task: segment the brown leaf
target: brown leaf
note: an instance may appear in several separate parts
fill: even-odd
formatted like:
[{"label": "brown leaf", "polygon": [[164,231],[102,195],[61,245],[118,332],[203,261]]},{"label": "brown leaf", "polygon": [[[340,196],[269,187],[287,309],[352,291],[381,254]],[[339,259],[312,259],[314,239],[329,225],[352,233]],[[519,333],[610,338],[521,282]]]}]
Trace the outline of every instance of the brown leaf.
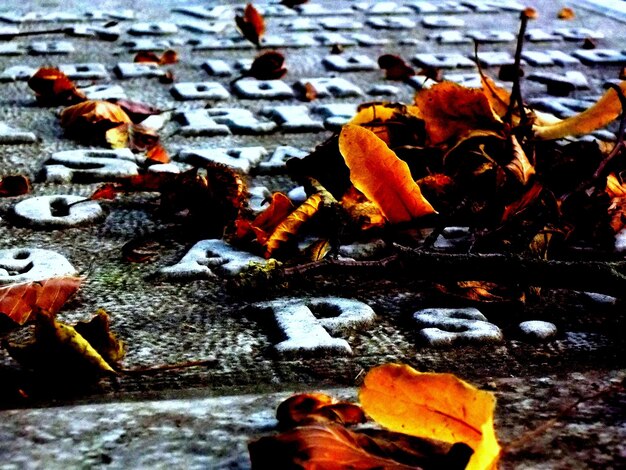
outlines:
[{"label": "brown leaf", "polygon": [[106,183],[99,186],[90,197],[91,200],[98,200],[102,199],[113,200],[121,190],[121,185],[114,183]]},{"label": "brown leaf", "polygon": [[502,223],[506,221],[520,213],[529,206],[536,201],[543,190],[543,186],[539,182],[535,182],[523,195],[513,202],[505,207],[504,211],[501,218]]},{"label": "brown leaf", "polygon": [[277,409],[276,416],[280,427],[285,428],[289,428],[314,422],[334,422],[340,424],[357,424],[365,422],[365,416],[361,408],[357,405],[345,402],[339,402],[334,398],[328,395],[321,393],[303,393],[292,396],[281,403]]},{"label": "brown leaf", "polygon": [[107,312],[103,309],[98,309],[89,322],[80,321],[74,327],[77,333],[81,335],[102,357],[107,363],[113,365],[118,363],[122,360],[126,353],[124,343],[116,338],[116,337],[110,330],[110,320]]},{"label": "brown leaf", "polygon": [[415,103],[419,109],[420,116],[424,121],[431,145],[439,145],[451,140],[457,139],[472,130],[496,130],[502,128],[502,122],[491,106],[488,98],[482,90],[466,88],[453,82],[443,82],[436,84],[430,88],[419,91],[415,97]]},{"label": "brown leaf", "polygon": [[363,230],[384,226],[386,222],[385,218],[379,207],[373,202],[369,200],[359,191],[352,185],[344,195],[341,201],[341,205],[346,211],[352,220]]},{"label": "brown leaf", "polygon": [[525,186],[533,175],[535,175],[535,169],[529,160],[520,144],[515,136],[511,135],[510,140],[512,148],[513,158],[505,167],[521,184]]},{"label": "brown leaf", "polygon": [[264,258],[270,258],[277,251],[296,236],[301,227],[313,217],[318,211],[322,204],[323,198],[320,193],[316,193],[309,197],[295,210],[280,223],[272,232],[264,244],[265,249]]},{"label": "brown leaf", "polygon": [[350,469],[361,470],[383,469],[388,470],[416,470],[417,467],[403,464],[387,458],[377,456],[366,451],[359,445],[357,436],[352,432],[338,425],[330,423],[325,425],[318,424],[302,426],[276,436],[262,438],[249,444],[249,450],[253,470],[263,470],[271,468],[278,468],[340,470]]},{"label": "brown leaf", "polygon": [[261,39],[264,35],[266,28],[264,18],[252,4],[248,3],[245,8],[242,16],[237,15],[235,18],[236,24],[242,35],[248,40],[257,46],[260,46]]},{"label": "brown leaf", "polygon": [[173,49],[169,49],[165,51],[164,51],[159,61],[160,66],[161,65],[170,65],[178,63],[179,59],[178,53],[174,50]]},{"label": "brown leaf", "polygon": [[65,108],[61,113],[61,125],[66,131],[80,140],[89,141],[104,141],[106,131],[121,124],[131,123],[131,120],[125,112],[118,105],[105,101],[95,101],[90,100]]},{"label": "brown leaf", "polygon": [[133,60],[136,63],[159,63],[160,59],[156,53],[151,51],[139,51],[135,56]]},{"label": "brown leaf", "polygon": [[149,117],[153,115],[158,115],[164,112],[160,109],[143,103],[122,99],[118,99],[115,103],[126,113],[133,123],[137,124]]},{"label": "brown leaf", "polygon": [[58,277],[40,281],[16,283],[0,287],[0,313],[5,315],[17,323],[21,325],[28,321],[33,312],[44,311],[52,315],[56,314],[65,303],[78,289],[82,280],[76,277]]},{"label": "brown leaf", "polygon": [[268,207],[251,222],[243,219],[236,220],[236,230],[235,234],[236,238],[241,240],[247,237],[251,232],[255,235],[257,240],[260,244],[264,244],[271,233],[294,209],[294,205],[284,193],[278,192],[273,193]]},{"label": "brown leaf", "polygon": [[356,188],[377,205],[390,223],[406,222],[416,218],[437,212],[422,195],[419,187],[412,178],[408,165],[397,157],[387,144],[366,128],[356,125],[348,124],[342,128],[339,139],[339,149],[350,171],[350,179]]},{"label": "brown leaf", "polygon": [[38,101],[43,104],[52,105],[66,105],[85,101],[86,97],[66,75],[58,69],[53,67],[42,67],[35,72],[28,80],[29,87],[35,91]]},{"label": "brown leaf", "polygon": [[435,288],[443,294],[449,295],[474,302],[485,303],[504,303],[519,302],[524,303],[526,294],[518,289],[498,285],[497,283],[485,281],[458,281],[458,282],[447,284],[435,284]]},{"label": "brown leaf", "polygon": [[416,75],[414,69],[410,66],[398,55],[385,54],[378,57],[378,64],[381,69],[385,70],[385,79],[406,81],[409,77]]},{"label": "brown leaf", "polygon": [[313,101],[317,99],[318,93],[317,89],[315,87],[312,83],[308,82],[307,81],[304,85],[304,98],[308,101]]},{"label": "brown leaf", "polygon": [[26,194],[32,190],[29,179],[27,177],[20,175],[11,175],[0,178],[0,197],[11,197]]},{"label": "brown leaf", "polygon": [[280,53],[276,51],[267,51],[255,58],[249,70],[245,72],[245,76],[253,77],[259,80],[270,80],[279,79],[287,73],[287,69],[284,65],[284,56]]}]

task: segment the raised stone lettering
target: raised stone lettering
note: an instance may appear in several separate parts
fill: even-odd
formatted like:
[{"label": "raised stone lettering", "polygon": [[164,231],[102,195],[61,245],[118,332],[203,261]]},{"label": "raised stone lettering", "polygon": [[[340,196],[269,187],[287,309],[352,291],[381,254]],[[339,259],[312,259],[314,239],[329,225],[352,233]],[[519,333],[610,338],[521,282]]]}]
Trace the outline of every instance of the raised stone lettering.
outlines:
[{"label": "raised stone lettering", "polygon": [[307,106],[301,105],[285,105],[283,106],[274,106],[263,108],[261,112],[264,115],[269,117],[278,123],[282,132],[317,132],[323,130],[324,126],[321,122],[313,119],[309,116],[309,112]]},{"label": "raised stone lettering", "polygon": [[281,80],[252,80],[244,79],[236,82],[233,87],[238,96],[248,99],[284,99],[293,98],[294,94],[293,90],[286,83]]},{"label": "raised stone lettering", "polygon": [[323,60],[323,64],[330,70],[345,72],[364,71],[377,70],[379,65],[366,55],[360,54],[358,55],[347,56],[341,55],[332,55],[326,56]]},{"label": "raised stone lettering", "polygon": [[135,162],[135,157],[130,149],[103,150],[73,150],[54,153],[45,163],[42,171],[46,181],[62,183],[72,182],[81,183],[88,183],[102,181],[110,181],[138,174],[138,166]]},{"label": "raised stone lettering", "polygon": [[488,322],[486,317],[475,308],[428,308],[414,313],[413,318],[421,329],[419,334],[430,346],[450,346],[456,343],[497,343],[503,340],[502,331],[495,325]]},{"label": "raised stone lettering", "polygon": [[222,100],[230,98],[230,93],[225,89],[223,85],[217,82],[199,82],[195,83],[189,82],[181,82],[174,85],[171,90],[170,90],[173,96],[180,100],[196,100],[200,99],[207,100]]},{"label": "raised stone lettering", "polygon": [[84,197],[73,195],[54,195],[52,196],[39,196],[26,199],[16,204],[13,209],[16,216],[33,228],[49,229],[79,226],[97,222],[103,219],[105,215],[99,204]]},{"label": "raised stone lettering", "polygon": [[76,270],[65,257],[58,253],[47,249],[31,248],[20,248],[0,249],[0,285],[21,282],[39,281],[53,277],[72,276],[76,274]]},{"label": "raised stone lettering", "polygon": [[206,161],[224,164],[238,169],[246,174],[263,159],[267,154],[266,148],[259,146],[253,146],[251,147],[223,148],[193,149],[189,150],[181,150],[176,158],[180,161],[192,164],[198,164]]}]

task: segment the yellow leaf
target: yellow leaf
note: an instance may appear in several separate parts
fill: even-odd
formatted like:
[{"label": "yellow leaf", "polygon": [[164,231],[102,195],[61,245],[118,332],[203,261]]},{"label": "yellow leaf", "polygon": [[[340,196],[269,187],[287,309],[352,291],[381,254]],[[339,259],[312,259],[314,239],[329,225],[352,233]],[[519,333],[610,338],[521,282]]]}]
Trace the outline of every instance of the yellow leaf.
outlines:
[{"label": "yellow leaf", "polygon": [[535,169],[529,160],[519,142],[515,136],[511,135],[510,140],[512,147],[513,159],[505,166],[511,173],[522,185],[526,185],[535,173]]},{"label": "yellow leaf", "polygon": [[[622,111],[622,107],[616,91],[610,88],[592,107],[576,115],[552,124],[533,126],[535,138],[542,140],[546,140],[559,139],[568,136],[574,136],[587,134],[606,126],[618,117]],[[626,93],[626,81],[622,81],[619,86],[622,91]]]},{"label": "yellow leaf", "polygon": [[265,257],[268,258],[280,247],[295,236],[302,225],[308,221],[318,210],[322,202],[322,195],[319,193],[315,193],[304,201],[299,207],[290,214],[279,224],[275,228],[265,243]]},{"label": "yellow leaf", "polygon": [[472,130],[483,129],[499,130],[502,126],[502,122],[491,106],[490,101],[482,90],[467,88],[452,82],[443,82],[436,84],[430,88],[419,91],[415,97],[415,103],[419,109],[421,116],[424,121],[431,145],[437,145],[463,135]]},{"label": "yellow leaf", "polygon": [[495,398],[492,393],[479,390],[451,374],[421,373],[406,365],[388,364],[373,369],[367,374],[359,394],[361,404],[366,413],[380,424],[394,431],[406,433],[414,436],[431,438],[450,443],[463,442],[475,450],[466,469],[470,470],[484,470],[496,468],[500,448],[497,441],[493,424],[493,416],[495,405]]},{"label": "yellow leaf", "polygon": [[616,197],[620,198],[626,196],[626,185],[620,183],[620,182],[614,173],[611,173],[607,178],[607,182],[606,191],[608,195],[612,198],[616,198]]},{"label": "yellow leaf", "polygon": [[350,124],[343,127],[339,139],[339,149],[350,171],[350,178],[355,187],[379,207],[384,216],[392,223],[406,222],[418,217],[437,212],[422,195],[419,187],[412,178],[408,165],[397,157],[395,153],[379,138],[372,132],[362,127]]}]

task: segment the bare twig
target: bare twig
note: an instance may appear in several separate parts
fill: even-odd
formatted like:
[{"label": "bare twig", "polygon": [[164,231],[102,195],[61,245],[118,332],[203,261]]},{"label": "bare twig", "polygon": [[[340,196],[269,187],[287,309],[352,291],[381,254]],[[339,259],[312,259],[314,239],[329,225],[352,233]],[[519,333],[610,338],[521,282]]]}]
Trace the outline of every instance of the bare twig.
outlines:
[{"label": "bare twig", "polygon": [[517,42],[514,65],[514,80],[511,99],[505,116],[503,121],[510,123],[514,110],[516,104],[517,104],[520,117],[520,124],[523,125],[527,122],[527,118],[522,98],[520,82],[521,78],[521,55],[523,48],[524,39],[529,18],[527,12],[523,11],[520,16],[520,27],[518,35]]}]

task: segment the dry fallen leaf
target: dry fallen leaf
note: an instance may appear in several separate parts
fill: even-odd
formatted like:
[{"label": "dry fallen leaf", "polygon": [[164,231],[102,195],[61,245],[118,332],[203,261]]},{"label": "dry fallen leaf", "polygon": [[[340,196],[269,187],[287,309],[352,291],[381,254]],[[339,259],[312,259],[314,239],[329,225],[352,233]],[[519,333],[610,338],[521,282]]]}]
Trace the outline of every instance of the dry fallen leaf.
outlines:
[{"label": "dry fallen leaf", "polygon": [[280,223],[276,227],[269,236],[264,244],[265,251],[264,254],[265,258],[269,258],[287,243],[293,239],[298,233],[301,227],[313,217],[318,211],[322,204],[323,198],[320,193],[315,193],[309,197]]},{"label": "dry fallen leaf", "polygon": [[360,126],[350,124],[343,127],[339,139],[339,149],[350,171],[350,179],[356,188],[379,207],[384,216],[392,223],[406,222],[416,218],[436,212],[430,204],[422,195],[419,187],[412,178],[408,165],[397,157],[387,144],[369,130]]},{"label": "dry fallen leaf", "polygon": [[431,438],[451,443],[464,442],[475,450],[466,469],[470,470],[484,470],[496,468],[500,450],[495,433],[493,419],[495,399],[492,393],[479,390],[451,374],[421,373],[406,365],[388,364],[370,370],[359,393],[359,398],[364,411],[377,422],[390,430],[409,434],[414,436]]},{"label": "dry fallen leaf", "polygon": [[[552,124],[533,126],[534,137],[540,140],[548,140],[559,139],[568,136],[576,136],[590,133],[607,125],[617,118],[622,113],[622,107],[616,91],[610,88],[595,104],[586,110],[576,115]],[[626,93],[626,81],[622,81],[619,86],[622,91]]]},{"label": "dry fallen leaf", "polygon": [[8,175],[0,178],[0,197],[11,197],[26,194],[31,191],[31,187],[29,179],[27,177],[20,175]]},{"label": "dry fallen leaf", "polygon": [[289,428],[305,424],[310,424],[316,422],[333,422],[344,425],[351,424],[357,424],[365,422],[365,415],[359,406],[351,403],[341,402],[330,396],[322,393],[315,393],[309,392],[295,395],[282,402],[277,409],[276,415],[280,428]]},{"label": "dry fallen leaf", "polygon": [[284,65],[285,58],[282,54],[276,51],[267,51],[255,58],[249,70],[244,73],[244,76],[252,77],[261,80],[273,80],[282,78],[287,73],[287,69]]},{"label": "dry fallen leaf", "polygon": [[385,78],[392,80],[406,80],[410,77],[415,75],[415,70],[409,65],[398,55],[385,54],[378,57],[378,64],[381,69],[385,70]]},{"label": "dry fallen leaf", "polygon": [[255,7],[250,3],[248,3],[245,8],[242,16],[236,16],[235,19],[238,29],[245,38],[257,46],[260,46],[260,42],[265,33],[265,22],[263,17]]},{"label": "dry fallen leaf", "polygon": [[155,53],[151,51],[142,51],[137,53],[134,58],[134,62],[139,63],[156,63],[160,65],[167,65],[174,64],[178,62],[178,55],[176,51],[171,49],[167,49],[160,57]]},{"label": "dry fallen leaf", "polygon": [[359,191],[353,185],[346,192],[341,200],[341,205],[346,211],[350,217],[357,225],[362,230],[367,230],[371,228],[381,227],[385,225],[386,220],[378,206],[373,202],[369,200]]},{"label": "dry fallen leaf", "polygon": [[126,113],[133,123],[138,124],[145,120],[150,116],[159,115],[163,113],[161,109],[139,102],[122,99],[118,99],[115,103]]},{"label": "dry fallen leaf", "polygon": [[563,7],[557,14],[557,18],[563,20],[571,20],[575,18],[575,13],[573,9],[569,7]]},{"label": "dry fallen leaf", "polygon": [[81,140],[88,141],[103,141],[107,130],[126,123],[130,124],[131,120],[125,112],[118,105],[105,101],[90,100],[65,108],[61,113],[61,125],[70,134]]},{"label": "dry fallen leaf", "polygon": [[105,140],[110,144],[111,148],[128,148],[134,151],[145,151],[153,148],[157,146],[159,142],[159,136],[155,131],[140,124],[126,123],[110,129],[105,132]]},{"label": "dry fallen leaf", "polygon": [[253,220],[251,221],[241,218],[236,221],[236,230],[235,234],[236,238],[240,240],[245,239],[248,235],[253,234],[258,242],[263,245],[269,236],[275,229],[295,208],[292,202],[284,193],[278,192],[273,193],[268,207]]},{"label": "dry fallen leaf", "polygon": [[421,118],[425,121],[426,130],[429,137],[430,145],[438,145],[456,139],[473,130],[498,130],[502,128],[502,122],[491,106],[490,100],[482,90],[467,88],[452,82],[438,83],[427,89],[421,90],[415,95],[415,103],[419,109]]},{"label": "dry fallen leaf", "polygon": [[44,311],[52,315],[56,314],[65,303],[79,288],[82,279],[75,277],[57,277],[44,280],[16,283],[0,287],[0,313],[5,315],[15,322],[21,325],[28,321],[33,312]]},{"label": "dry fallen leaf", "polygon": [[505,167],[521,184],[525,186],[533,175],[535,175],[535,169],[528,158],[522,147],[515,136],[511,134],[510,140],[512,148],[512,159]]},{"label": "dry fallen leaf", "polygon": [[[77,382],[90,380],[103,375],[116,375],[113,365],[124,356],[124,346],[108,330],[108,315],[103,311],[96,314],[96,318],[91,323],[75,327],[63,323],[56,320],[50,315],[41,313],[37,315],[35,326],[34,342],[24,345],[6,344],[7,350],[11,356],[23,366],[36,371],[54,376],[70,377]],[[95,344],[91,344],[76,328],[87,334]]]},{"label": "dry fallen leaf", "polygon": [[42,67],[35,72],[28,80],[29,87],[35,91],[38,101],[43,104],[52,105],[67,105],[84,101],[86,97],[66,75],[58,69],[53,67]]}]

